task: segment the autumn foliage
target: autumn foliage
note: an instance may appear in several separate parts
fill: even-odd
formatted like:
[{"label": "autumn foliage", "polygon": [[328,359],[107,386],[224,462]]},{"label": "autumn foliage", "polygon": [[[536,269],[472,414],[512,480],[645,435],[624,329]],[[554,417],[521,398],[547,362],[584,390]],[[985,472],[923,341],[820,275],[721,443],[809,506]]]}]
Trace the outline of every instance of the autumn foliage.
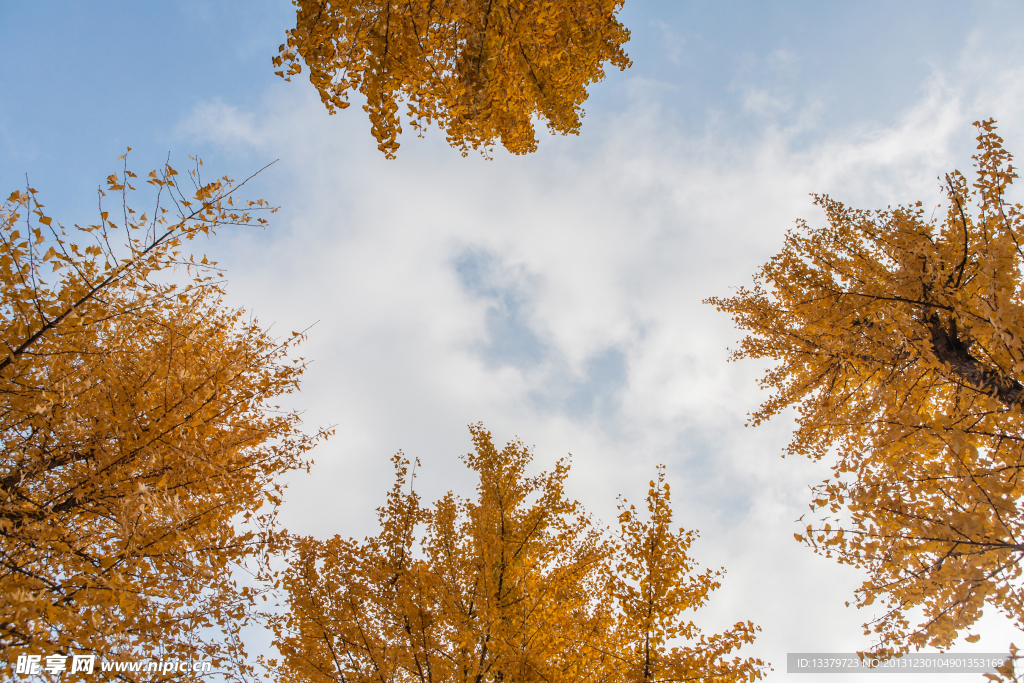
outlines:
[{"label": "autumn foliage", "polygon": [[[288,350],[302,335],[279,344],[241,311],[225,307],[213,264],[181,255],[184,243],[225,225],[262,225],[255,212],[271,210],[264,202],[235,202],[236,186],[226,178],[203,184],[199,162],[183,184],[170,166],[149,175],[157,196],[151,215],[139,214],[128,205],[136,175],[127,169],[108,178],[106,192],[121,196],[116,217],[102,209],[97,224],[69,230],[47,215],[35,189],[14,192],[0,209],[0,351],[0,658],[13,663],[19,654],[92,653],[116,660],[155,656],[214,660],[221,666],[247,668],[237,630],[249,608],[249,589],[236,586],[232,569],[268,547],[280,491],[274,479],[283,472],[306,466],[303,454],[317,439],[300,433],[297,414],[271,410],[270,399],[295,390],[304,364],[288,360]],[[84,674],[68,672],[63,680],[78,680]],[[154,675],[124,673],[123,680]]]},{"label": "autumn foliage", "polygon": [[[1024,477],[1024,270],[1024,212],[1005,198],[1016,172],[992,121],[979,122],[975,180],[954,172],[944,176],[948,204],[937,218],[920,203],[879,211],[854,210],[827,196],[816,197],[828,223],[817,229],[803,223],[786,237],[784,249],[761,269],[753,288],[710,302],[732,315],[739,326],[751,332],[735,356],[777,360],[762,384],[776,393],[753,415],[755,424],[795,405],[798,427],[787,452],[812,458],[836,457],[831,479],[816,487],[812,507],[823,515],[800,536],[820,551],[869,571],[858,593],[860,607],[881,601],[882,616],[866,626],[883,654],[928,645],[945,649],[978,619],[986,603],[995,606],[1024,626],[1021,586]],[[916,607],[924,617],[913,626],[907,613]]]},{"label": "autumn foliage", "polygon": [[[692,575],[693,564],[686,552],[694,534],[672,531],[668,487],[660,473],[647,498],[652,518],[646,523],[623,501],[621,535],[611,538],[594,527],[577,502],[567,499],[563,489],[569,465],[560,461],[553,471],[530,477],[524,472],[533,455],[518,441],[498,451],[483,427],[471,427],[476,450],[463,460],[479,477],[476,500],[463,500],[450,493],[431,507],[424,507],[413,489],[408,462],[400,454],[394,457],[397,479],[379,513],[380,533],[361,542],[336,536],[324,542],[307,536],[290,538],[290,563],[280,580],[288,599],[288,611],[275,619],[276,644],[284,658],[275,664],[278,680],[349,683],[542,681],[568,683],[680,680],[751,681],[761,677],[761,661],[724,657],[753,638],[756,627],[746,622],[721,635],[700,639],[696,625],[682,621],[681,612],[700,607],[718,585],[712,572]],[[695,641],[692,646],[678,647],[676,638]]]},{"label": "autumn foliage", "polygon": [[672,515],[669,485],[665,482],[664,468],[659,468],[657,479],[650,482],[647,498],[648,521],[644,521],[632,505],[620,499],[619,531],[612,560],[614,569],[608,587],[618,609],[615,630],[619,645],[617,659],[620,681],[751,681],[760,678],[764,664],[757,659],[726,658],[730,653],[753,641],[758,628],[750,622],[739,622],[730,630],[710,637],[701,635],[696,623],[684,619],[684,615],[705,605],[712,591],[720,587],[719,579],[725,570],[696,572],[696,563],[688,553],[697,531],[671,530]]},{"label": "autumn foliage", "polygon": [[421,131],[433,121],[446,132],[449,143],[466,154],[470,149],[486,151],[498,142],[515,155],[535,151],[537,146],[533,118],[543,120],[551,131],[563,134],[578,133],[588,85],[603,79],[605,62],[624,70],[631,64],[622,49],[630,34],[615,18],[623,0],[547,0],[543,2],[512,0],[293,0],[297,8],[296,25],[273,61],[285,79],[300,73],[302,62],[308,67],[310,80],[330,113],[349,106],[349,91],[362,93],[378,148],[391,159],[397,150],[403,107],[412,130]]}]

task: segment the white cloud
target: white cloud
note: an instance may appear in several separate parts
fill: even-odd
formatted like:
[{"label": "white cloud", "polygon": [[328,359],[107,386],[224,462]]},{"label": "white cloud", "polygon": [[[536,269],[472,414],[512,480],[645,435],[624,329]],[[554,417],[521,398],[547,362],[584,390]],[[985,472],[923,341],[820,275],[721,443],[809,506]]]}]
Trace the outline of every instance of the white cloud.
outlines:
[{"label": "white cloud", "polygon": [[791,108],[791,104],[787,99],[776,96],[772,94],[767,90],[758,88],[748,88],[745,92],[743,103],[744,108],[753,113],[764,116],[774,116],[786,112]]},{"label": "white cloud", "polygon": [[[230,269],[232,297],[286,330],[319,321],[304,352],[315,361],[296,404],[306,407],[310,424],[337,423],[338,435],[318,452],[314,477],[292,477],[285,517],[291,530],[321,534],[367,534],[390,477],[388,456],[400,448],[424,461],[419,485],[429,499],[452,487],[467,493],[472,485],[455,456],[470,447],[464,424],[482,419],[502,441],[516,434],[537,445],[538,461],[547,465],[570,450],[575,456],[571,490],[604,520],[611,520],[617,492],[639,500],[656,462],[667,463],[681,525],[702,529],[695,553],[706,566],[725,565],[730,574],[705,614],[713,629],[750,617],[765,629],[751,652],[771,660],[783,681],[786,651],[849,651],[867,644],[858,626],[867,616],[842,607],[859,581],[857,572],[815,555],[792,540],[795,519],[806,509],[806,486],[826,476],[824,465],[780,460],[790,426],[784,418],[754,430],[741,425],[760,400],[754,363],[726,364],[726,348],[738,338],[729,321],[700,301],[741,284],[779,247],[783,233],[799,217],[819,221],[807,193],[826,192],[863,208],[938,197],[936,176],[955,165],[964,166],[979,102],[1003,119],[1012,149],[1024,150],[1019,117],[1020,69],[994,69],[983,57],[969,55],[957,73],[933,75],[919,101],[890,128],[867,124],[808,145],[803,134],[814,124],[796,114],[789,128],[765,126],[752,146],[718,130],[696,137],[674,128],[661,92],[641,99],[642,87],[629,91],[640,99],[581,148],[575,139],[545,139],[534,158],[463,159],[445,148],[438,133],[404,142],[398,162],[385,162],[375,150],[357,106],[332,118],[297,84],[287,100],[274,98],[257,111],[242,112],[218,102],[199,106],[180,130],[191,138],[283,159],[263,183],[275,182],[272,199],[285,207],[266,235],[220,237],[220,260]],[[988,649],[1006,647],[998,621],[989,625]]]},{"label": "white cloud", "polygon": [[238,108],[218,100],[202,103],[193,108],[190,114],[178,127],[179,135],[192,139],[215,140],[218,145],[234,149],[240,149],[263,146],[267,141],[266,131],[257,128],[255,114],[251,112],[242,112]]}]

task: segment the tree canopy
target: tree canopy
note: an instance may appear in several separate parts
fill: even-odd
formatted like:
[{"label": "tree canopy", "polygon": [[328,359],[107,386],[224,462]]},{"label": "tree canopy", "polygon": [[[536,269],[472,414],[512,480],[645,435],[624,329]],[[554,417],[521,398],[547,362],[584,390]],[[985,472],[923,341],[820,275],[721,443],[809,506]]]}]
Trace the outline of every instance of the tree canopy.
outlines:
[{"label": "tree canopy", "polygon": [[280,681],[393,683],[399,681],[483,683],[515,680],[559,683],[648,682],[667,680],[754,681],[763,675],[761,660],[725,657],[743,644],[752,642],[756,629],[749,621],[708,639],[680,616],[686,609],[698,609],[717,586],[715,571],[696,574],[687,550],[695,534],[671,529],[670,493],[661,473],[648,494],[649,522],[640,519],[634,508],[623,502],[620,535],[612,539],[595,527],[579,505],[563,493],[569,465],[561,460],[553,471],[526,477],[532,454],[522,443],[512,442],[499,452],[480,425],[470,427],[476,449],[463,460],[479,477],[476,500],[463,500],[449,493],[432,507],[424,507],[413,488],[409,460],[395,455],[396,481],[379,513],[380,533],[361,542],[336,536],[324,542],[307,536],[289,539],[290,563],[280,579],[287,596],[289,610],[275,619],[276,644],[284,659],[274,663]]},{"label": "tree canopy", "polygon": [[[708,300],[750,332],[734,356],[778,361],[761,382],[775,393],[753,416],[754,425],[795,406],[798,426],[787,453],[817,459],[834,456],[833,476],[815,488],[811,507],[822,515],[799,537],[842,562],[865,568],[869,576],[858,591],[858,607],[880,600],[884,613],[865,627],[877,637],[878,652],[902,652],[927,645],[946,648],[979,618],[986,603],[994,605],[1024,626],[1024,604],[1020,586],[1024,523],[1020,507],[1024,486],[1024,281],[1024,211],[1005,197],[1017,174],[991,120],[979,122],[975,181],[955,171],[943,177],[948,204],[940,217],[930,217],[921,203],[878,211],[854,210],[827,196],[816,196],[816,204],[824,209],[827,225],[813,228],[802,222],[788,234],[782,251],[761,268],[752,289],[741,288],[735,296]],[[908,612],[919,608],[924,618],[912,626]]]},{"label": "tree canopy", "polygon": [[718,589],[725,570],[696,572],[696,563],[687,552],[697,536],[697,531],[673,530],[670,490],[663,467],[659,467],[656,480],[650,481],[646,502],[649,519],[644,521],[633,505],[620,498],[619,530],[612,559],[613,570],[609,586],[617,610],[615,629],[619,648],[617,658],[619,680],[624,682],[709,681],[753,681],[761,678],[765,665],[761,660],[726,657],[744,644],[752,643],[759,628],[751,622],[737,622],[732,629],[709,637],[701,635],[696,623],[683,617],[704,606],[713,591]]},{"label": "tree canopy", "polygon": [[622,48],[630,34],[615,18],[624,0],[555,0],[539,2],[504,0],[292,0],[297,8],[296,25],[274,59],[278,74],[288,79],[301,72],[302,62],[309,68],[309,78],[330,113],[347,108],[351,89],[362,93],[378,148],[390,159],[396,154],[401,126],[401,109],[405,107],[409,126],[420,133],[433,122],[446,132],[449,143],[466,155],[470,149],[487,151],[498,142],[515,155],[536,151],[534,118],[544,121],[552,132],[578,134],[587,85],[603,79],[605,62],[624,70],[631,64]]},{"label": "tree canopy", "polygon": [[[151,215],[137,213],[127,201],[137,175],[127,169],[108,178],[105,192],[121,195],[116,217],[101,208],[98,224],[67,230],[45,212],[36,189],[14,192],[0,209],[0,350],[0,656],[13,663],[19,654],[93,654],[120,660],[157,656],[230,662],[243,671],[248,666],[238,632],[251,602],[250,588],[236,586],[232,568],[266,549],[273,536],[280,473],[308,466],[303,455],[321,435],[303,435],[296,413],[273,410],[268,401],[295,390],[305,364],[288,358],[301,333],[279,343],[240,311],[226,307],[214,263],[180,255],[182,244],[225,225],[262,225],[256,212],[272,210],[264,201],[236,201],[236,184],[226,178],[203,184],[198,161],[184,184],[169,165],[147,179],[159,191]],[[90,674],[67,672],[65,680],[91,680]],[[151,675],[125,672],[123,680]]]}]

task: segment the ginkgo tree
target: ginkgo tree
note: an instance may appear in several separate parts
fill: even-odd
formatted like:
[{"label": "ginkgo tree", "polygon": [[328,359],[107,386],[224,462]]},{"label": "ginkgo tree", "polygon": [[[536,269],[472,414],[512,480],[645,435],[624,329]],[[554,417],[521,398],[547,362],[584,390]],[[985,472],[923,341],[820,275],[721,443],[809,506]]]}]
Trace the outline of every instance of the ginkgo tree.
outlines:
[{"label": "ginkgo tree", "polygon": [[[609,589],[618,608],[615,633],[619,639],[617,657],[626,681],[752,681],[760,678],[765,665],[758,659],[727,658],[728,654],[753,641],[758,629],[752,622],[739,622],[731,630],[709,637],[700,635],[700,630],[692,620],[684,620],[684,615],[705,605],[711,592],[719,588],[723,570],[695,573],[696,563],[687,553],[698,532],[679,529],[673,532],[670,492],[663,467],[659,467],[657,479],[651,481],[647,499],[648,521],[642,521],[634,506],[620,499],[619,529]],[[672,645],[681,641],[686,645]]]},{"label": "ginkgo tree", "polygon": [[469,501],[448,494],[431,507],[424,507],[412,486],[409,461],[400,454],[393,458],[398,478],[379,511],[380,533],[361,542],[337,536],[325,541],[299,535],[288,539],[289,564],[276,579],[286,592],[287,609],[272,619],[281,659],[268,662],[280,681],[391,683],[402,681],[472,683],[509,681],[563,683],[622,683],[696,680],[729,682],[760,679],[765,667],[759,660],[725,656],[754,638],[755,626],[745,622],[720,635],[699,639],[696,625],[682,621],[681,612],[699,608],[718,585],[712,572],[692,575],[693,563],[686,553],[694,534],[672,530],[668,490],[661,472],[648,497],[652,521],[642,522],[631,507],[623,509],[621,535],[615,539],[593,526],[578,502],[567,499],[563,488],[570,466],[561,460],[552,471],[526,476],[533,453],[518,441],[498,450],[482,425],[470,427],[475,447],[463,460],[478,476],[477,496]]},{"label": "ginkgo tree", "polygon": [[[69,229],[47,214],[35,188],[15,191],[0,208],[0,609],[0,659],[13,665],[19,655],[93,654],[109,660],[148,657],[212,660],[227,673],[242,674],[248,667],[239,634],[253,599],[250,589],[236,585],[232,569],[272,546],[280,473],[308,466],[304,454],[323,434],[302,434],[297,413],[275,410],[268,402],[295,389],[305,364],[288,356],[301,333],[279,343],[240,311],[224,306],[222,284],[212,263],[181,254],[187,242],[225,226],[262,226],[266,201],[236,201],[238,185],[226,178],[203,183],[199,161],[182,183],[169,165],[147,178],[155,193],[151,215],[137,213],[128,202],[137,180],[125,163],[124,171],[108,178],[96,224]],[[123,672],[120,680],[154,680],[154,674]],[[119,198],[114,216],[101,206],[109,193]],[[94,680],[94,674],[68,671],[63,680]]]},{"label": "ginkgo tree", "polygon": [[775,392],[753,416],[754,425],[794,405],[798,426],[787,453],[818,459],[834,456],[833,476],[815,488],[811,508],[820,513],[799,537],[842,562],[865,568],[869,576],[858,591],[858,605],[882,604],[881,616],[865,625],[880,653],[896,653],[927,645],[946,649],[981,616],[985,604],[994,605],[1024,627],[1021,574],[1024,551],[1024,417],[1024,211],[1006,197],[1016,173],[992,120],[977,122],[978,142],[973,183],[957,171],[944,176],[946,210],[933,218],[921,203],[878,211],[854,210],[827,196],[816,196],[827,223],[813,228],[804,223],[787,235],[782,251],[761,268],[752,289],[742,288],[734,296],[709,300],[749,333],[734,356],[777,360],[761,383]]},{"label": "ginkgo tree", "polygon": [[279,75],[287,79],[301,72],[303,62],[308,67],[310,80],[330,113],[349,107],[349,93],[354,90],[364,95],[372,132],[382,153],[392,159],[398,147],[403,107],[412,130],[422,131],[433,122],[446,132],[449,143],[465,155],[471,149],[487,152],[495,143],[518,155],[537,150],[534,119],[543,120],[552,132],[578,134],[587,86],[604,78],[606,63],[623,70],[631,64],[622,48],[630,34],[615,17],[624,0],[547,0],[543,2],[513,0],[295,0],[296,24],[273,60]]}]

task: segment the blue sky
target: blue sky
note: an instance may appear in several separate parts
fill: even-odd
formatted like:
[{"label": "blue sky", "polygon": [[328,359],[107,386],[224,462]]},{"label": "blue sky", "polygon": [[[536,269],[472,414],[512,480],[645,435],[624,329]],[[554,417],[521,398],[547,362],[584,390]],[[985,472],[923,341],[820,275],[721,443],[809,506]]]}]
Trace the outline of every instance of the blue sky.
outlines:
[{"label": "blue sky", "polygon": [[[775,663],[769,680],[786,681],[785,652],[848,652],[869,645],[858,626],[871,615],[844,607],[860,577],[792,541],[812,483],[826,476],[825,465],[780,459],[791,426],[784,418],[753,430],[742,425],[760,401],[757,364],[725,362],[739,335],[726,318],[699,302],[741,284],[780,247],[783,234],[799,217],[820,221],[808,193],[825,191],[859,208],[939,198],[937,177],[952,168],[967,169],[973,145],[972,120],[995,115],[1011,152],[1024,150],[1024,5],[1007,2],[628,2],[620,17],[631,30],[632,68],[592,87],[580,136],[541,137],[539,152],[528,157],[461,158],[434,129],[423,140],[405,135],[396,161],[382,159],[359,106],[329,117],[307,82],[283,83],[269,66],[293,14],[287,2],[56,3],[0,1],[4,67],[0,81],[0,192],[20,188],[26,173],[52,215],[66,223],[88,221],[95,211],[95,189],[128,145],[136,173],[198,153],[212,172],[241,178],[274,159],[281,160],[257,179],[252,192],[282,207],[266,232],[226,232],[200,247],[228,268],[230,298],[282,332],[315,324],[303,353],[313,360],[301,394],[290,399],[311,426],[337,424],[338,435],[315,453],[314,476],[292,476],[283,518],[293,531],[363,536],[390,481],[389,456],[399,448],[423,461],[419,486],[427,498],[472,486],[456,456],[470,447],[465,424],[482,419],[500,441],[516,435],[535,445],[540,466],[573,453],[570,491],[600,518],[612,521],[616,494],[640,499],[657,463],[666,463],[681,525],[702,530],[694,553],[705,566],[728,568],[724,585],[697,619],[711,631],[750,618],[764,628],[751,652]],[[983,641],[962,651],[998,651],[1019,636],[991,614],[979,630]]]},{"label": "blue sky", "polygon": [[[103,170],[106,156],[127,145],[156,157],[152,147],[192,149],[176,133],[178,123],[197,105],[215,99],[247,110],[269,97],[295,98],[301,87],[283,85],[266,66],[293,14],[289,3],[263,0],[248,2],[105,3],[11,2],[0,5],[0,18],[5,26],[4,98],[0,104],[4,178],[37,168],[65,182],[88,170]],[[864,2],[843,5],[808,2],[630,2],[620,15],[634,35],[628,49],[635,66],[593,90],[588,117],[603,119],[629,108],[621,89],[631,83],[655,90],[659,103],[671,110],[672,124],[689,133],[725,129],[730,136],[756,135],[765,120],[742,106],[752,88],[786,101],[790,108],[814,107],[818,117],[808,139],[867,122],[888,123],[919,96],[922,84],[934,71],[954,68],[970,32],[980,27],[1010,37],[1014,13],[1021,13],[1012,3]],[[586,142],[599,133],[590,126],[583,131]]]}]

